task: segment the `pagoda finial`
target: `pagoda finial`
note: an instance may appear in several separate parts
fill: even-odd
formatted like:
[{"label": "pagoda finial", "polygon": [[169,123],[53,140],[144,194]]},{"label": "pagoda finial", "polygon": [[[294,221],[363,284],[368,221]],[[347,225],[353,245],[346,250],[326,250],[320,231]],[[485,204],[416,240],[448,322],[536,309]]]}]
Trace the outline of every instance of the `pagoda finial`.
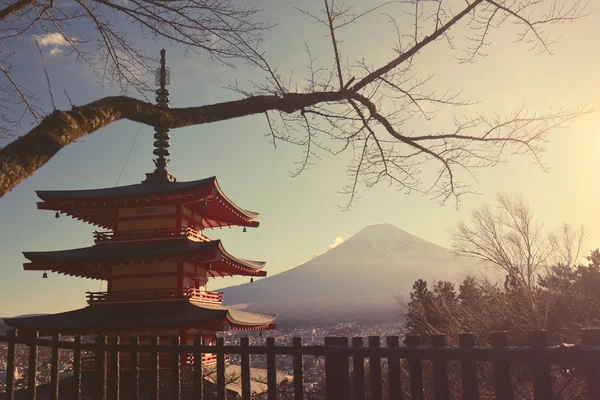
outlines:
[{"label": "pagoda finial", "polygon": [[[173,182],[177,179],[165,169],[170,161],[166,157],[170,155],[169,149],[170,145],[169,141],[170,137],[168,127],[158,125],[154,127],[155,131],[154,138],[155,138],[153,154],[158,157],[153,160],[156,168],[154,172],[146,174],[146,180],[142,183],[167,182]],[[155,84],[160,87],[156,91],[156,100],[158,108],[169,108],[169,92],[166,88],[166,85],[170,84],[170,71],[166,64],[166,50],[162,49],[160,52],[161,57],[160,66],[156,71],[155,78]]]}]

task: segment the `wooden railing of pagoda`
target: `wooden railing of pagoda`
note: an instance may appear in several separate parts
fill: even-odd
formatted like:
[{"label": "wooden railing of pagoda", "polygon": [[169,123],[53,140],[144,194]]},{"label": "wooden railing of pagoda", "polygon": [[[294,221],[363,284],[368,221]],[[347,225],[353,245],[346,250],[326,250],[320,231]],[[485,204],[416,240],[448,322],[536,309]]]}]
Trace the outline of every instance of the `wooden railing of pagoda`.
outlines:
[{"label": "wooden railing of pagoda", "polygon": [[195,301],[218,304],[222,304],[223,292],[214,292],[193,288],[185,288],[181,291],[170,289],[154,289],[142,290],[120,291],[98,292],[86,292],[87,304],[118,302],[143,301],[162,300],[169,299],[186,298]]},{"label": "wooden railing of pagoda", "polygon": [[[148,353],[138,354],[137,362],[139,370],[150,370],[152,365],[152,356]],[[93,356],[90,356],[81,358],[81,371],[94,371],[96,368],[95,364],[96,358]],[[131,370],[133,366],[131,360],[130,354],[120,353],[121,356],[119,361],[121,370]],[[160,357],[158,369],[171,369],[172,364],[171,353],[166,353]],[[202,359],[202,365],[207,367],[215,365],[217,361],[217,357],[216,354],[204,353],[201,355]],[[183,353],[186,355],[180,359],[182,367],[194,365],[194,355]],[[106,360],[110,363],[110,358]]]},{"label": "wooden railing of pagoda", "polygon": [[[305,398],[303,383],[303,356],[325,357],[324,397],[329,400],[365,399],[369,390],[368,398],[398,400],[405,398],[424,400],[427,392],[437,400],[451,399],[450,384],[459,391],[454,398],[477,400],[484,388],[499,400],[513,400],[516,367],[528,367],[529,374],[526,379],[534,400],[553,399],[556,391],[554,366],[575,367],[583,385],[582,391],[572,398],[595,400],[600,399],[600,329],[583,330],[581,345],[548,346],[545,331],[530,332],[528,346],[508,346],[507,332],[495,332],[491,334],[492,347],[476,347],[474,335],[468,333],[459,335],[459,347],[445,347],[445,335],[434,335],[428,338],[431,346],[421,346],[421,336],[406,336],[402,347],[398,336],[387,336],[383,348],[379,336],[368,337],[368,346],[364,347],[363,338],[330,337],[325,339],[325,346],[304,346],[301,338],[293,338],[293,345],[276,345],[274,337],[266,338],[266,346],[249,346],[249,338],[241,338],[240,345],[224,346],[224,338],[217,338],[215,346],[202,345],[198,338],[193,345],[181,345],[178,338],[166,345],[153,338],[150,345],[132,344],[121,345],[117,337],[106,343],[105,337],[98,337],[96,343],[82,343],[78,336],[73,342],[61,341],[57,334],[51,339],[40,339],[35,335],[24,337],[13,334],[0,335],[0,342],[8,343],[6,399],[15,399],[15,348],[18,343],[28,345],[27,391],[29,399],[35,399],[39,346],[51,347],[50,370],[51,399],[59,399],[59,349],[67,349],[73,352],[73,400],[81,400],[81,351],[94,352],[96,371],[92,373],[92,400],[120,399],[121,368],[118,355],[124,352],[131,355],[133,362],[132,373],[128,382],[131,398],[139,399],[139,353],[150,354],[151,362],[150,382],[143,388],[151,393],[149,398],[158,400],[162,391],[169,390],[171,399],[180,399],[182,393],[180,356],[184,354],[194,354],[194,364],[191,369],[193,377],[193,397],[202,400],[204,393],[202,353],[216,353],[216,400],[226,400],[226,354],[240,355],[242,399],[249,400],[251,396],[250,355],[264,355],[267,360],[267,399],[275,400],[279,397],[276,370],[276,357],[292,356],[293,383],[289,386],[294,391],[285,398],[300,400]],[[171,353],[170,388],[159,386],[159,354]],[[485,383],[478,375],[484,366],[492,371]],[[450,370],[455,381],[449,381]]]},{"label": "wooden railing of pagoda", "polygon": [[[215,354],[202,354],[202,364],[207,366],[214,365],[217,363],[217,355]],[[185,360],[185,364],[190,365],[194,365],[194,355],[192,354],[186,354]]]},{"label": "wooden railing of pagoda", "polygon": [[210,239],[205,236],[200,232],[190,227],[184,227],[180,229],[173,229],[169,228],[163,229],[154,229],[116,232],[110,231],[106,231],[102,232],[96,231],[93,234],[94,240],[96,244],[118,241],[129,241],[155,239],[163,239],[181,237],[185,237],[192,238],[199,241],[210,241]]}]

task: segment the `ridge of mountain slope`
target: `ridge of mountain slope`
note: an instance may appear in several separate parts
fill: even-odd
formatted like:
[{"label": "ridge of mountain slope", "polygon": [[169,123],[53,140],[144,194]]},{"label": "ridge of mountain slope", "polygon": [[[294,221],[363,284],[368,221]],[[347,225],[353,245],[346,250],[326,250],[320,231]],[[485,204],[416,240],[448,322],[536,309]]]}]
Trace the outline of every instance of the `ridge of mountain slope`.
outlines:
[{"label": "ridge of mountain slope", "polygon": [[336,247],[323,254],[285,272],[250,283],[224,288],[224,300],[227,305],[242,305],[249,310],[278,313],[278,320],[309,320],[331,318],[352,319],[356,316],[365,317],[386,316],[391,318],[394,313],[395,293],[407,295],[416,279],[434,280],[455,280],[468,269],[478,269],[479,261],[456,257],[450,250],[420,238],[389,224],[369,225]]}]

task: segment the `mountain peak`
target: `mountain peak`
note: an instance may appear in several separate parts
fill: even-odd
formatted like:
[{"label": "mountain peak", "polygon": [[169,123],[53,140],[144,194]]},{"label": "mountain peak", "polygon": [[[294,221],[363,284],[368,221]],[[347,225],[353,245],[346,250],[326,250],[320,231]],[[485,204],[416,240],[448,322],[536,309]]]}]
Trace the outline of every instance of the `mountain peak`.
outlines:
[{"label": "mountain peak", "polygon": [[[368,248],[375,251],[392,252],[399,255],[424,255],[432,252],[437,253],[442,252],[447,254],[448,250],[435,244],[420,238],[397,227],[388,223],[367,226],[343,243],[339,247]],[[341,252],[341,249],[336,252]]]},{"label": "mountain peak", "polygon": [[394,235],[401,235],[399,234],[414,236],[407,232],[389,223],[384,223],[380,224],[375,224],[367,226],[362,229],[354,235],[355,237],[360,236],[369,236]]}]

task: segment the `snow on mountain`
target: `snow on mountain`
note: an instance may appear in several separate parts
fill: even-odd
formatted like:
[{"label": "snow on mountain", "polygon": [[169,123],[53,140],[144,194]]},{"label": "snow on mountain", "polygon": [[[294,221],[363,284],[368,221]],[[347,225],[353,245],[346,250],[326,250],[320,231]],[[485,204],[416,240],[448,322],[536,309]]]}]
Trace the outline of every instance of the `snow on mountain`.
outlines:
[{"label": "snow on mountain", "polygon": [[377,320],[397,318],[394,314],[395,293],[407,295],[416,279],[455,281],[469,270],[482,270],[482,265],[475,260],[456,257],[450,250],[422,239],[389,224],[367,226],[340,245],[305,263],[282,273],[249,283],[223,289],[225,304],[245,307],[249,310],[278,313],[278,321],[318,321]]}]

